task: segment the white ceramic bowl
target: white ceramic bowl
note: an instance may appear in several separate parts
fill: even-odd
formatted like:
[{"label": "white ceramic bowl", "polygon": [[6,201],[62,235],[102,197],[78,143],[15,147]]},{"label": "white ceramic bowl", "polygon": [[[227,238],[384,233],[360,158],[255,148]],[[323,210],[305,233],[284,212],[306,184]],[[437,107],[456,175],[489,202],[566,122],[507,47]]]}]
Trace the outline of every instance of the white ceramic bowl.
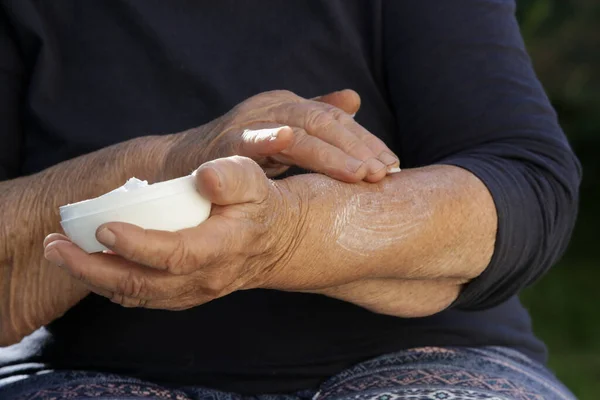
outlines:
[{"label": "white ceramic bowl", "polygon": [[95,235],[99,225],[110,222],[124,222],[137,225],[143,228],[170,231],[175,231],[196,226],[208,218],[212,204],[198,193],[195,186],[195,177],[190,175],[180,178],[150,185],[134,178],[129,180],[127,184],[116,190],[96,198],[60,207],[61,224],[67,236],[76,244],[88,253],[99,252],[107,249],[97,241]]}]

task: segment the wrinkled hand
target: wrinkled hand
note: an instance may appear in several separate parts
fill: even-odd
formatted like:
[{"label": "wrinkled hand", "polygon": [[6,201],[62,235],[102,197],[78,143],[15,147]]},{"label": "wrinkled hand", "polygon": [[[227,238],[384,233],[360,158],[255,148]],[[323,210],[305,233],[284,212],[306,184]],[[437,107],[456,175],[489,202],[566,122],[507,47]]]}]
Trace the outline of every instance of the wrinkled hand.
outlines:
[{"label": "wrinkled hand", "polygon": [[273,267],[292,253],[297,235],[295,231],[300,224],[297,201],[281,186],[267,178],[260,166],[248,158],[235,156],[205,163],[196,172],[198,191],[214,204],[210,217],[197,227],[174,232],[147,230],[125,223],[108,223],[98,229],[97,238],[114,253],[87,254],[61,234],[50,234],[45,241],[45,258],[60,266],[95,292],[125,306],[179,310],[193,307],[238,290],[258,287]]},{"label": "wrinkled hand", "polygon": [[275,91],[262,93],[245,100],[223,116],[208,124],[173,136],[173,143],[166,158],[164,170],[170,173],[165,179],[187,174],[204,162],[224,157],[239,155],[253,159],[262,167],[269,177],[277,176],[293,165],[325,174],[335,179],[351,183],[361,181],[376,182],[385,177],[387,169],[399,167],[399,160],[385,144],[355,121],[352,116],[360,107],[360,97],[353,90],[342,90],[309,101],[288,91]]}]

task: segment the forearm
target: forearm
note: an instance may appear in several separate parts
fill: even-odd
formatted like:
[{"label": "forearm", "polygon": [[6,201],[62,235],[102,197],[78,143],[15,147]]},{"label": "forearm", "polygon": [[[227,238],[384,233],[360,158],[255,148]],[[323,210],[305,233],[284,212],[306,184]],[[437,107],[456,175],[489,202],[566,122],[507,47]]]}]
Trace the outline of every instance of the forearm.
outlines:
[{"label": "forearm", "polygon": [[129,177],[134,176],[153,181],[158,176],[168,137],[143,137],[106,148],[99,151],[64,162],[34,175],[0,183],[0,218],[2,222],[0,232],[0,346],[18,341],[25,335],[58,317],[87,295],[88,291],[74,279],[60,269],[52,266],[44,260],[42,242],[48,233],[60,231],[58,206],[97,196],[122,185]]},{"label": "forearm", "polygon": [[[484,184],[468,171],[453,166],[432,166],[423,168],[405,170],[389,177],[380,183],[349,185],[309,176],[291,177],[287,183],[288,190],[300,192],[301,213],[307,216],[299,233],[301,238],[291,258],[285,262],[285,274],[275,274],[271,286],[287,290],[300,285],[310,290],[341,298],[375,310],[372,298],[379,297],[388,314],[390,301],[404,296],[399,289],[394,298],[389,297],[395,291],[382,289],[411,287],[411,292],[417,290],[426,297],[435,297],[438,304],[452,302],[461,284],[479,275],[488,264],[493,253],[497,222],[494,203]],[[424,292],[425,286],[415,281],[437,282],[427,286],[430,295]],[[378,296],[373,296],[376,287],[380,288]],[[443,294],[439,285],[449,288]],[[306,271],[319,271],[312,274]]]},{"label": "forearm", "polygon": [[343,285],[315,290],[309,292],[323,295],[352,303],[376,313],[390,315],[405,318],[423,317],[435,314],[449,307],[459,295],[463,281],[454,279],[405,280],[400,279],[362,279]]}]

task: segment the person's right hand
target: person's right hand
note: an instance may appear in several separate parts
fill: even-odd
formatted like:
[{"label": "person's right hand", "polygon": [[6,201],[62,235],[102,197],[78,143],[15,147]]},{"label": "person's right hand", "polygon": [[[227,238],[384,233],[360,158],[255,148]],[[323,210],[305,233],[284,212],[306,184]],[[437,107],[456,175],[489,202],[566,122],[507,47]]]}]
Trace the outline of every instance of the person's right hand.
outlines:
[{"label": "person's right hand", "polygon": [[169,178],[188,174],[204,162],[224,157],[239,155],[253,159],[260,165],[269,177],[277,176],[293,165],[324,174],[341,181],[350,182],[366,181],[376,182],[385,177],[388,170],[399,166],[399,160],[385,144],[355,121],[353,117],[360,107],[360,97],[353,90],[343,90],[312,99],[305,99],[288,91],[274,91],[262,93],[245,100],[221,117],[204,126],[173,135],[170,149],[166,158],[165,167]]}]

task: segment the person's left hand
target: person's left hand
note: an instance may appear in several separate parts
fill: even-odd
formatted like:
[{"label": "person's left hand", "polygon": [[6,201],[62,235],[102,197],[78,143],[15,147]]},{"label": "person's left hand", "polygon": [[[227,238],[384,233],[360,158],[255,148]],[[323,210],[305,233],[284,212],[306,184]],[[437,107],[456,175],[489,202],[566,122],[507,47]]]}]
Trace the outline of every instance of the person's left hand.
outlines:
[{"label": "person's left hand", "polygon": [[260,166],[248,158],[236,156],[216,160],[203,164],[196,172],[198,191],[214,205],[209,218],[196,227],[174,232],[147,230],[130,224],[114,222],[103,225],[97,231],[97,239],[110,249],[112,254],[103,253],[87,254],[63,235],[53,233],[44,242],[46,258],[58,265],[83,282],[94,292],[125,306],[179,310],[194,307],[238,290],[259,287],[271,269],[289,257],[294,248],[302,221],[299,200],[281,184],[268,180]]}]

